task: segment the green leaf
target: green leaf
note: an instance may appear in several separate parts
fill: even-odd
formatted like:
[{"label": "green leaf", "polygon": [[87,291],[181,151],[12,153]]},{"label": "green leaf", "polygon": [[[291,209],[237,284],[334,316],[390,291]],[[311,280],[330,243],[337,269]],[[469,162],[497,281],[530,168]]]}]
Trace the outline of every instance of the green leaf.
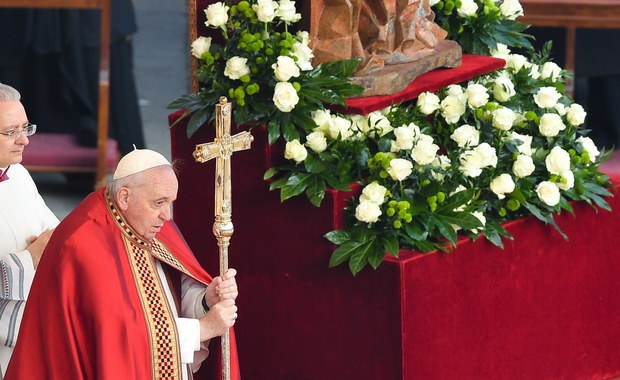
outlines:
[{"label": "green leaf", "polygon": [[351,272],[355,275],[365,267],[368,262],[369,256],[373,250],[373,246],[377,242],[374,238],[361,244],[356,251],[353,252],[349,260],[349,268]]},{"label": "green leaf", "polygon": [[282,202],[294,196],[296,196],[302,193],[312,181],[312,174],[306,173],[302,173],[296,174],[290,176],[286,184],[282,187],[281,194],[280,198]]},{"label": "green leaf", "polygon": [[384,236],[379,239],[380,245],[382,245],[383,249],[388,252],[391,256],[398,257],[399,255],[399,243],[396,235],[386,237]]},{"label": "green leaf", "polygon": [[188,138],[191,138],[198,129],[205,124],[210,115],[207,108],[203,108],[195,112],[191,117],[188,123],[186,132]]},{"label": "green leaf", "polygon": [[334,267],[348,260],[351,256],[360,246],[364,244],[363,242],[352,241],[344,244],[339,247],[332,252],[329,263],[330,268]]},{"label": "green leaf", "polygon": [[447,222],[442,219],[435,216],[435,215],[431,214],[430,219],[431,223],[438,229],[442,236],[449,240],[451,243],[455,243],[457,239],[457,234],[453,227]]},{"label": "green leaf", "polygon": [[344,230],[334,230],[325,234],[324,237],[332,243],[337,245],[341,245],[347,242],[347,241],[351,240],[351,235],[348,231]]},{"label": "green leaf", "polygon": [[277,174],[279,170],[275,167],[272,167],[268,169],[263,176],[263,179],[266,180],[271,178],[276,174]]},{"label": "green leaf", "polygon": [[320,207],[321,204],[326,192],[326,185],[324,180],[317,176],[313,174],[311,181],[306,190],[306,194],[311,203],[316,207]]},{"label": "green leaf", "polygon": [[272,145],[280,136],[280,126],[277,122],[271,121],[268,125],[268,141],[269,145]]},{"label": "green leaf", "polygon": [[373,269],[377,269],[383,261],[385,257],[385,252],[384,247],[380,244],[379,244],[375,238],[372,244],[368,251],[367,260]]}]

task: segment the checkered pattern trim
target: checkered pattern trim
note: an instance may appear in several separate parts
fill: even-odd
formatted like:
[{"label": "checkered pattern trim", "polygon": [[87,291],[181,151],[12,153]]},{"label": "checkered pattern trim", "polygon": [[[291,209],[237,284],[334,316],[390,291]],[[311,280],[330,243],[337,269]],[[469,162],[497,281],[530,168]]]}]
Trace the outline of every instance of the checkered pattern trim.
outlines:
[{"label": "checkered pattern trim", "polygon": [[158,259],[168,264],[174,268],[182,272],[191,277],[193,277],[188,270],[158,239],[154,239],[152,243],[152,249],[151,254]]},{"label": "checkered pattern trim", "polygon": [[182,374],[176,326],[173,315],[167,300],[159,277],[156,272],[154,260],[149,251],[141,246],[136,244],[127,237],[123,236],[128,256],[145,316],[149,333],[151,349],[151,359],[153,371],[153,379],[170,380],[180,380]]}]

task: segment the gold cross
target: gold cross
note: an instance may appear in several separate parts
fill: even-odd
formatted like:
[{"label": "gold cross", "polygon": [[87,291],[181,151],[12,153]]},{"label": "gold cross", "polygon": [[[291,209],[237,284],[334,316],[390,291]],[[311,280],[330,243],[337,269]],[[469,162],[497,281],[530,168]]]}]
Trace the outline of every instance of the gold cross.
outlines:
[{"label": "gold cross", "polygon": [[[215,204],[215,221],[213,227],[213,232],[217,239],[220,256],[220,274],[224,275],[228,268],[228,247],[234,230],[232,222],[231,170],[231,155],[236,151],[249,149],[254,138],[247,130],[232,136],[230,135],[232,107],[225,97],[220,97],[220,102],[216,106],[216,136],[213,142],[196,145],[193,156],[197,162],[203,163],[216,157]],[[230,380],[230,341],[228,330],[222,337],[221,341],[222,351],[222,379]]]}]

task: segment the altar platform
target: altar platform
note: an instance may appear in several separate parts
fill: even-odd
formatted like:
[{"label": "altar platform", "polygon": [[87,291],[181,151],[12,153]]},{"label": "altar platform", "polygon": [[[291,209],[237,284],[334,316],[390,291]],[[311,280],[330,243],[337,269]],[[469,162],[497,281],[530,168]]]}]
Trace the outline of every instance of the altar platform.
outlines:
[{"label": "altar platform", "polygon": [[[596,210],[584,203],[573,203],[575,214],[563,213],[557,217],[557,223],[570,239],[566,241],[556,230],[531,217],[505,224],[514,241],[506,240],[503,250],[484,240],[461,239],[452,253],[401,251],[399,259],[389,258],[376,270],[365,269],[354,277],[345,265],[329,269],[328,262],[334,246],[321,236],[342,224],[342,209],[350,193],[330,191],[320,209],[301,196],[280,204],[279,192],[269,191],[269,183],[261,179],[266,170],[281,160],[277,146],[268,146],[265,130],[256,128],[252,150],[234,153],[232,160],[233,221],[235,229],[230,248],[230,266],[238,269],[239,317],[235,327],[242,375],[245,380],[438,379],[612,379],[620,375],[620,250],[614,245],[620,220],[620,197],[608,198],[613,211]],[[213,216],[214,164],[197,164],[191,156],[196,144],[213,140],[212,128],[202,128],[189,140],[182,122],[171,129],[172,158],[179,161],[179,194],[174,206],[174,219],[201,262],[213,274],[218,268],[218,249],[211,231]],[[620,176],[613,176],[613,184],[620,185]],[[177,112],[170,117],[172,122],[181,115]]]}]

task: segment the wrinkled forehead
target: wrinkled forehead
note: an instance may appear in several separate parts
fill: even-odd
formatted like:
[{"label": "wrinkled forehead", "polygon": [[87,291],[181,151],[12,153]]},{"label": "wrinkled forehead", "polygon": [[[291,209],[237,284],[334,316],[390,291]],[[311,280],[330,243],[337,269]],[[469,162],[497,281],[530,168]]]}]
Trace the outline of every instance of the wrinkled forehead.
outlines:
[{"label": "wrinkled forehead", "polygon": [[159,199],[160,198],[165,198],[176,199],[178,188],[178,181],[173,168],[169,165],[162,166],[151,168],[144,171],[141,174],[143,178],[142,189],[145,194],[148,194],[149,198]]}]

